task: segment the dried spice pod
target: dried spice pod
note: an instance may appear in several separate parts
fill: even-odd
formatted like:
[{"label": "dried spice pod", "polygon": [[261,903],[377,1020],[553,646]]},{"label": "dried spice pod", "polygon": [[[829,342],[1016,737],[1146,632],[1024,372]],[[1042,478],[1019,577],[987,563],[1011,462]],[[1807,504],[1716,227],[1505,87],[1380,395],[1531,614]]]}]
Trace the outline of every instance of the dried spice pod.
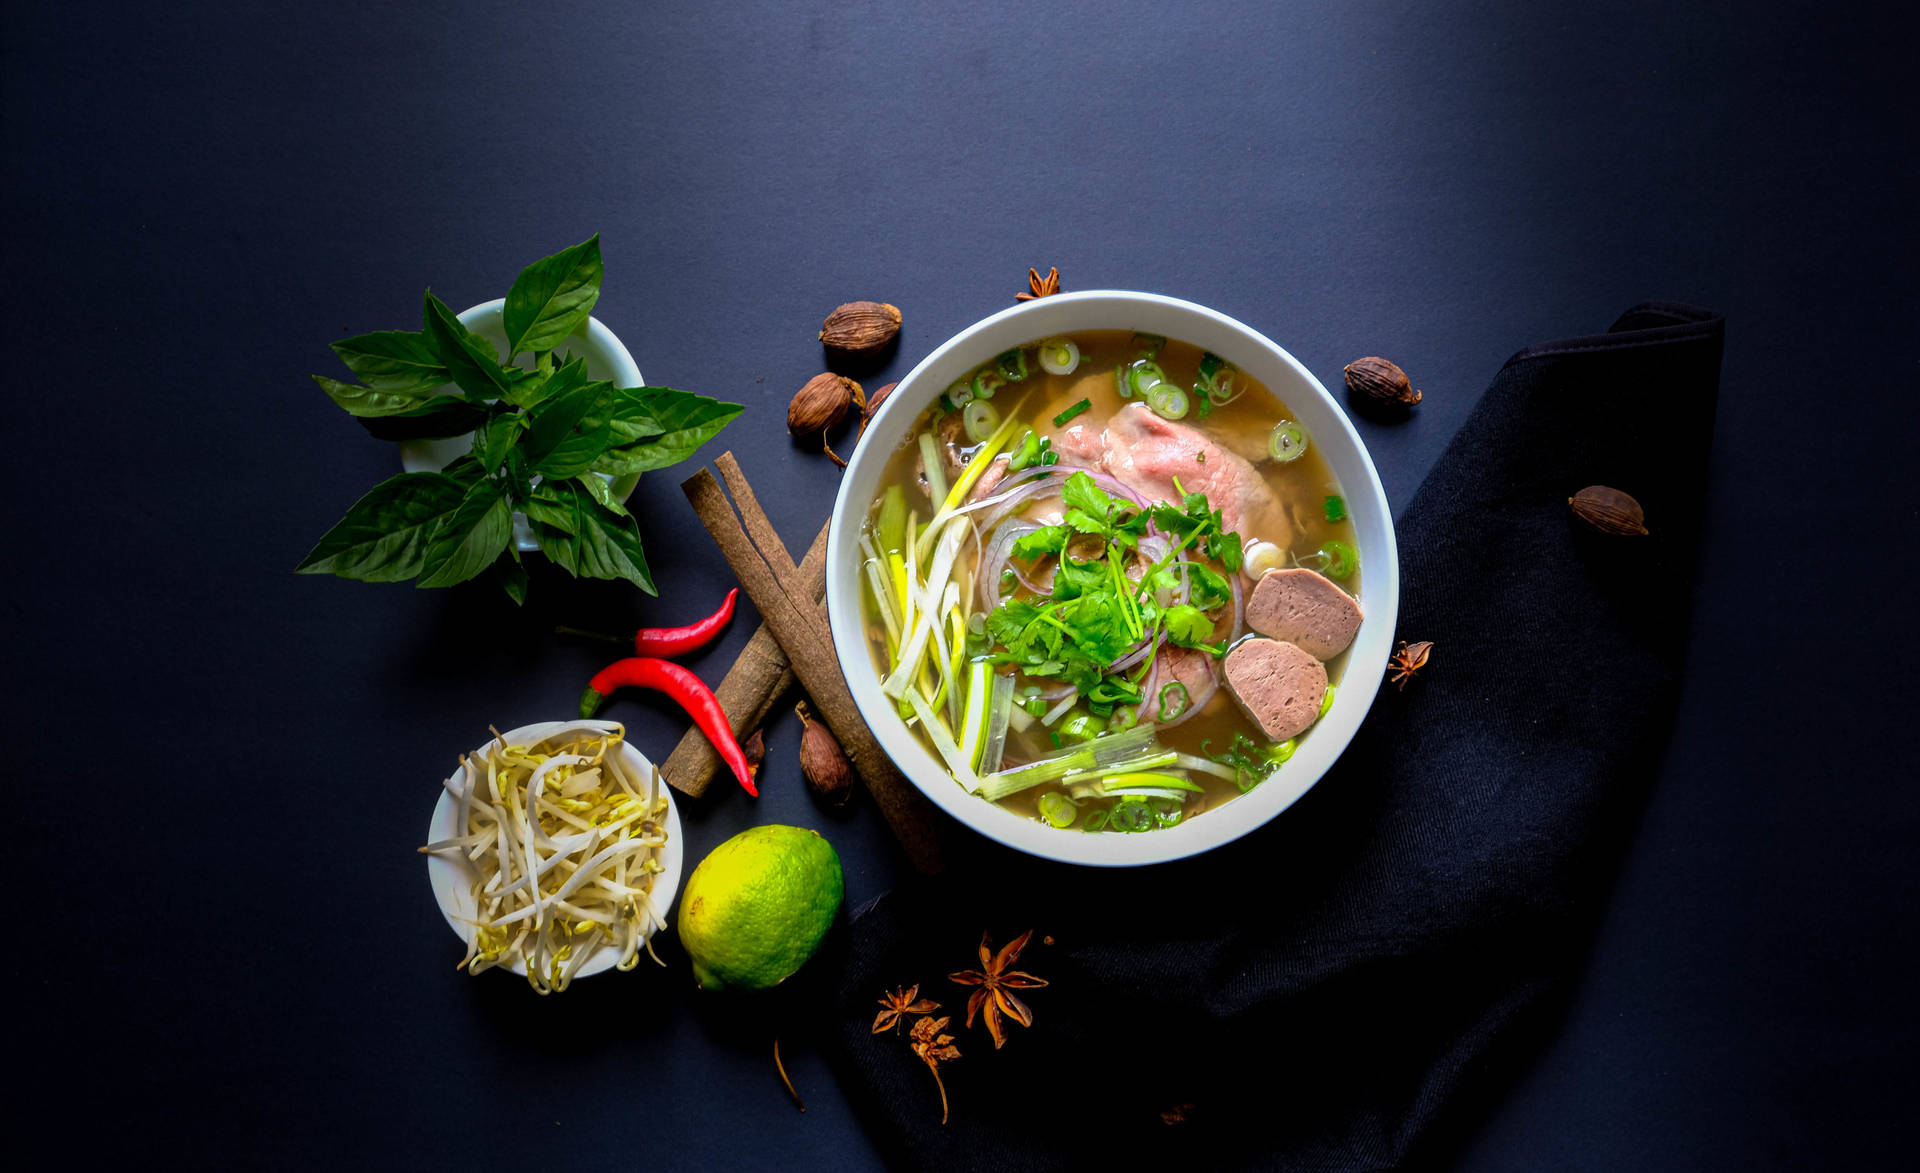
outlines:
[{"label": "dried spice pod", "polygon": [[1050,267],[1048,275],[1043,277],[1038,274],[1037,269],[1030,268],[1028,276],[1029,286],[1028,290],[1018,292],[1015,296],[1016,301],[1026,301],[1052,295],[1061,292],[1059,275],[1057,267]]},{"label": "dried spice pod", "polygon": [[1433,645],[1432,641],[1421,641],[1410,644],[1402,639],[1397,650],[1390,658],[1388,668],[1388,679],[1403,692],[1406,683],[1427,664]]},{"label": "dried spice pod", "polygon": [[844,806],[852,795],[852,771],[850,762],[836,739],[823,723],[813,719],[805,702],[796,702],[795,711],[803,725],[800,753],[802,772],[810,789],[819,799],[836,808]]},{"label": "dried spice pod", "polygon": [[794,396],[790,403],[788,414],[789,433],[795,435],[807,435],[827,431],[839,425],[859,398],[864,399],[858,383],[839,375],[827,372],[812,377]]},{"label": "dried spice pod", "polygon": [[1639,502],[1625,492],[1605,486],[1587,486],[1567,500],[1573,515],[1601,533],[1617,536],[1634,536],[1648,534],[1643,510]]},{"label": "dried spice pod", "polygon": [[740,741],[743,756],[752,772],[756,773],[763,762],[765,755],[763,731],[756,728],[750,735]]},{"label": "dried spice pod", "polygon": [[1344,368],[1345,383],[1349,391],[1381,404],[1395,403],[1409,406],[1421,402],[1422,394],[1411,386],[1410,379],[1397,364],[1376,355],[1358,359]]},{"label": "dried spice pod", "polygon": [[859,434],[863,435],[865,428],[884,400],[897,386],[896,382],[884,385],[869,397],[863,410],[859,427]]},{"label": "dried spice pod", "polygon": [[793,398],[789,405],[788,422],[790,434],[798,436],[820,434],[823,448],[830,459],[843,468],[847,463],[825,443],[824,433],[842,424],[850,410],[858,408],[864,413],[866,402],[864,391],[857,382],[830,372],[824,372],[809,380]]},{"label": "dried spice pod", "polygon": [[825,320],[819,335],[820,341],[830,349],[854,355],[866,355],[875,353],[889,345],[898,335],[902,322],[901,311],[893,304],[868,301],[855,301],[838,306]]}]

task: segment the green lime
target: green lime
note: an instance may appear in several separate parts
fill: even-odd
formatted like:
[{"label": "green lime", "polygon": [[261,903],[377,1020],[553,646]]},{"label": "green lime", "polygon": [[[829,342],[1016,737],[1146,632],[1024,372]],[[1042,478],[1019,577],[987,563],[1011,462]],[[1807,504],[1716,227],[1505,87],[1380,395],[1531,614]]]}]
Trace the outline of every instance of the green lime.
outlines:
[{"label": "green lime", "polygon": [[817,832],[792,826],[766,825],[746,830],[716,847],[694,870],[681,896],[677,930],[701,988],[766,989],[790,977],[811,957],[834,922],[844,896],[844,877],[836,851]]}]

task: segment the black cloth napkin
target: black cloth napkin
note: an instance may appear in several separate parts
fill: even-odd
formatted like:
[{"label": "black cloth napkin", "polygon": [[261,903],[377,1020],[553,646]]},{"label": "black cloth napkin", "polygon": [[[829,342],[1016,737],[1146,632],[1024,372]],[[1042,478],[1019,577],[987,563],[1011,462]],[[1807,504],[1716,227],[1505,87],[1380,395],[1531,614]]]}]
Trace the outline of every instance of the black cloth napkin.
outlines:
[{"label": "black cloth napkin", "polygon": [[[1441,1160],[1553,1028],[1670,733],[1688,624],[1723,335],[1721,318],[1693,307],[1651,303],[1627,311],[1607,334],[1533,346],[1510,359],[1397,524],[1403,576],[1399,638],[1434,641],[1431,663],[1403,692],[1386,687],[1342,760],[1300,802],[1258,832],[1198,859],[1139,870],[1086,869],[1034,860],[967,833],[946,875],[889,893],[854,916],[829,1050],[847,1092],[890,1159],[921,1167],[977,1170],[1112,1166],[1374,1170]],[[1022,993],[1035,1018],[996,1052],[981,1024],[963,1030],[968,989],[947,976],[974,967],[982,931],[1002,942],[1036,929],[1018,967],[1051,983]],[[882,991],[915,984],[940,1005],[963,1056],[941,1067],[953,1112],[944,1127],[933,1077],[900,1035],[870,1033]],[[1649,537],[1607,538],[1570,521],[1567,497],[1593,483],[1627,490],[1645,506]]]}]

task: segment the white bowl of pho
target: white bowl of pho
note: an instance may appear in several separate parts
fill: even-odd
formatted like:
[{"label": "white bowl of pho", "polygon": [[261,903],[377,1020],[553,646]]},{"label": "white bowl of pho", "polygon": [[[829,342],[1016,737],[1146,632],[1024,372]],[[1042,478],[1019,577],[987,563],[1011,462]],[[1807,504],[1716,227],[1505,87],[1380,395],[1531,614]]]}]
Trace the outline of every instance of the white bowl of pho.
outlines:
[{"label": "white bowl of pho", "polygon": [[885,400],[851,460],[833,509],[826,592],[836,652],[862,716],[904,773],[943,810],[998,841],[1039,856],[1091,865],[1136,865],[1185,857],[1229,842],[1265,824],[1309,790],[1352,739],[1382,679],[1397,615],[1397,556],[1387,499],[1354,427],[1321,383],[1285,350],[1244,324],[1193,303],[1141,292],[1092,291],[1050,296],[995,314],[960,333],[921,362]]}]

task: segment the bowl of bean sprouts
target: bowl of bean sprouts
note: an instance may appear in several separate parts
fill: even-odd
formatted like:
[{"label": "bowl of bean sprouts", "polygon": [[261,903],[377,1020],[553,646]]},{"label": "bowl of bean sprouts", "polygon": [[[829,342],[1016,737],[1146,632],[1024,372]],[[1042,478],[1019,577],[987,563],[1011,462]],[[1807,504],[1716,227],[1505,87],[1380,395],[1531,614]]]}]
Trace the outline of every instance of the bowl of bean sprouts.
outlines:
[{"label": "bowl of bean sprouts", "polygon": [[562,990],[575,979],[614,968],[632,969],[666,919],[683,870],[682,828],[677,810],[655,766],[626,740],[624,728],[614,721],[578,720],[527,725],[496,736],[460,759],[460,768],[443,781],[424,845],[432,888],[446,921],[468,947],[460,966],[475,974],[497,966],[522,976],[541,994]]}]

